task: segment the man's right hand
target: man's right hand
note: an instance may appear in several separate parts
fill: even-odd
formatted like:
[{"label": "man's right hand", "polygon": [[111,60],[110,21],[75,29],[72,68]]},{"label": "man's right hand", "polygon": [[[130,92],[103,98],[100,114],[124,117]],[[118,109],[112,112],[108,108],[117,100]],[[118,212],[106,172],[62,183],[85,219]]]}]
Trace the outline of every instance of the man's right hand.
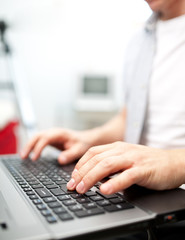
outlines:
[{"label": "man's right hand", "polygon": [[28,157],[31,152],[32,152],[32,160],[34,161],[38,159],[43,149],[48,145],[50,145],[62,151],[58,158],[59,163],[62,164],[67,164],[76,160],[80,158],[89,148],[93,146],[91,135],[92,135],[91,132],[87,131],[75,131],[67,129],[58,128],[54,128],[49,130],[43,131],[35,135],[27,144],[24,148],[20,155],[21,155],[22,159],[24,159]]}]

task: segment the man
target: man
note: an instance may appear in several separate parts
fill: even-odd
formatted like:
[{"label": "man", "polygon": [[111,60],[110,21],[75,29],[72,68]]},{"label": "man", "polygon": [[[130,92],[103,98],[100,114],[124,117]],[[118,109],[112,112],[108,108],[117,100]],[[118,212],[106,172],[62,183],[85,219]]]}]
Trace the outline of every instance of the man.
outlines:
[{"label": "man", "polygon": [[[146,0],[150,7],[154,13],[147,22],[145,28],[134,38],[129,47],[125,65],[125,106],[122,112],[106,124],[97,128],[85,131],[75,131],[67,129],[53,129],[39,133],[28,143],[21,154],[22,158],[27,158],[31,151],[33,152],[32,159],[33,161],[37,159],[46,145],[51,145],[63,150],[58,158],[59,164],[68,164],[76,159],[81,158],[76,165],[70,180],[67,185],[68,189],[76,191],[83,194],[98,181],[112,173],[119,172],[117,176],[101,185],[100,189],[103,194],[110,194],[125,189],[134,184],[157,190],[171,189],[179,186],[185,182],[185,96],[184,92],[185,86],[185,0]],[[183,239],[185,235],[184,227],[175,229],[175,231],[171,228],[159,234],[163,234],[160,239]],[[146,235],[137,235],[135,239],[145,239]],[[170,236],[165,236],[168,231]]]},{"label": "man", "polygon": [[140,34],[134,39],[129,48],[125,68],[126,93],[125,106],[122,112],[110,121],[101,127],[81,132],[64,129],[53,129],[38,134],[28,143],[21,155],[24,159],[33,151],[32,159],[36,160],[45,146],[49,144],[63,150],[58,160],[63,165],[81,157],[72,174],[72,177],[67,186],[71,191],[75,189],[80,193],[84,193],[98,181],[106,176],[115,172],[121,172],[118,176],[108,181],[101,185],[100,190],[105,194],[111,194],[120,190],[127,188],[133,184],[137,184],[144,187],[158,190],[176,188],[185,182],[185,162],[184,158],[185,152],[185,98],[184,94],[185,80],[184,60],[185,52],[185,0],[146,0],[154,13]]}]

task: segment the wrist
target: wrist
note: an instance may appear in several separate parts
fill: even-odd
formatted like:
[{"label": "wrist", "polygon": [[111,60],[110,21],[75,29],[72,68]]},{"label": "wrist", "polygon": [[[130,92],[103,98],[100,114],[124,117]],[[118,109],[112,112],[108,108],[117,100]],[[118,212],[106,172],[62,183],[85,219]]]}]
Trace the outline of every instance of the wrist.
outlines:
[{"label": "wrist", "polygon": [[97,127],[95,128],[83,131],[83,135],[85,139],[89,142],[91,146],[95,146],[100,145],[108,143],[107,142],[105,131],[103,127]]},{"label": "wrist", "polygon": [[173,150],[167,150],[171,164],[173,167],[173,169],[172,170],[176,177],[177,185],[179,186],[183,184],[185,184],[185,153],[185,149],[175,149]]}]

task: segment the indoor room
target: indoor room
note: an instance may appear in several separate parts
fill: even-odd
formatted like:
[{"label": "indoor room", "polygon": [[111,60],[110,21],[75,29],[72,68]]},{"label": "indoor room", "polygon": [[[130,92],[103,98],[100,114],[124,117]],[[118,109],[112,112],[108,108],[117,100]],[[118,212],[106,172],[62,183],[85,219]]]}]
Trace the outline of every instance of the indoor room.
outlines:
[{"label": "indoor room", "polygon": [[185,0],[21,0],[0,0],[0,240],[155,240],[185,240],[185,99],[185,67]]},{"label": "indoor room", "polygon": [[[92,1],[78,0],[50,0],[38,1],[32,0],[28,2],[22,1],[1,0],[0,19],[7,24],[7,29],[4,35],[5,40],[11,50],[11,55],[5,54],[3,44],[1,43],[0,75],[1,93],[0,101],[1,105],[1,131],[10,122],[18,122],[14,129],[18,146],[17,152],[23,147],[26,140],[37,131],[54,127],[64,127],[76,129],[86,129],[103,123],[114,115],[123,105],[123,76],[124,52],[129,40],[151,14],[150,10],[144,1],[140,4],[137,0],[127,1],[119,0],[115,2],[111,0]],[[85,78],[89,79],[88,93],[84,92],[83,86]],[[96,87],[101,80],[103,90]],[[16,86],[10,88],[12,84]]]}]

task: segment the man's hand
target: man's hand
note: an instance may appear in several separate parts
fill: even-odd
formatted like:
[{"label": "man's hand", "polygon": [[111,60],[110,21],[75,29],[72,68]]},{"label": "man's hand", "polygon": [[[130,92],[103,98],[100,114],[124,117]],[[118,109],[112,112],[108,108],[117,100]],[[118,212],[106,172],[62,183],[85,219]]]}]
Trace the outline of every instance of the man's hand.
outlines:
[{"label": "man's hand", "polygon": [[58,159],[60,164],[67,164],[82,157],[89,148],[96,145],[100,145],[109,143],[124,139],[123,138],[124,130],[125,126],[126,110],[125,108],[113,118],[109,121],[103,125],[89,130],[80,131],[76,131],[68,129],[59,128],[55,128],[38,133],[37,135],[30,140],[21,153],[21,158],[26,159],[32,151],[32,160],[36,160],[40,155],[43,149],[48,145],[55,147],[62,151]]},{"label": "man's hand", "polygon": [[[176,158],[178,154],[172,150],[166,150],[156,149],[140,145],[129,144],[122,142],[116,142],[114,143],[90,148],[76,165],[71,178],[67,185],[68,189],[72,190],[76,189],[76,191],[82,194],[86,192],[97,182],[109,175],[119,172],[119,174],[101,185],[100,189],[103,194],[111,194],[121,190],[125,189],[134,184],[137,184],[147,188],[159,190],[175,188],[185,182],[185,170],[181,171],[182,167],[180,163],[180,159]],[[184,166],[184,159],[183,164]]]},{"label": "man's hand", "polygon": [[67,164],[81,157],[89,148],[93,146],[93,142],[92,141],[93,137],[93,133],[86,131],[76,131],[65,129],[56,128],[48,130],[39,133],[34,137],[30,140],[21,153],[21,157],[24,159],[28,157],[31,152],[33,153],[32,155],[32,159],[33,161],[39,158],[40,155],[43,149],[48,145],[50,145],[57,148],[62,151],[60,155],[59,156],[58,160],[60,164]]}]

